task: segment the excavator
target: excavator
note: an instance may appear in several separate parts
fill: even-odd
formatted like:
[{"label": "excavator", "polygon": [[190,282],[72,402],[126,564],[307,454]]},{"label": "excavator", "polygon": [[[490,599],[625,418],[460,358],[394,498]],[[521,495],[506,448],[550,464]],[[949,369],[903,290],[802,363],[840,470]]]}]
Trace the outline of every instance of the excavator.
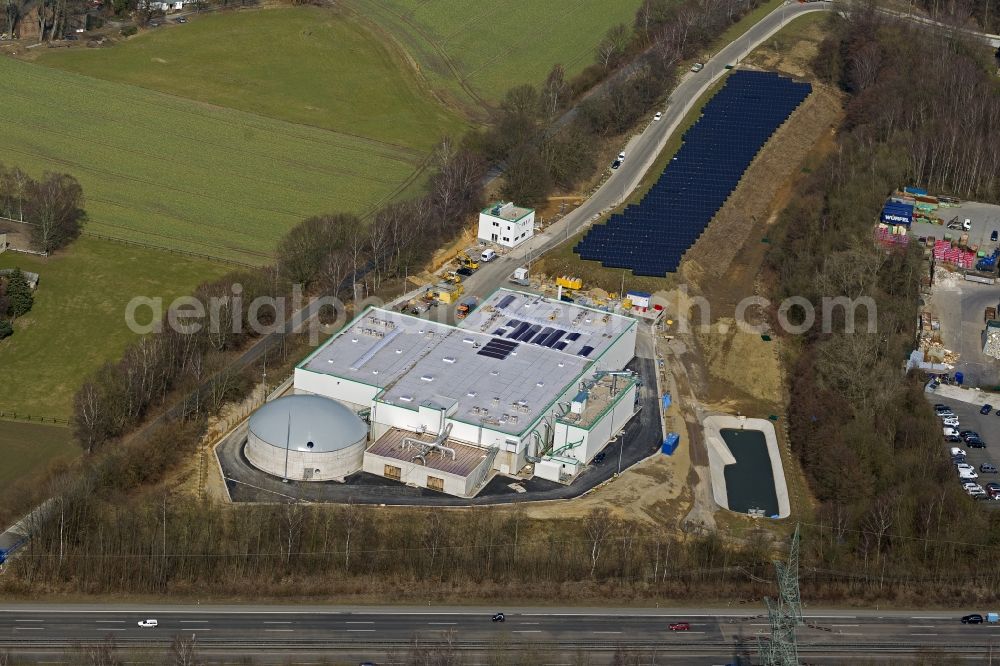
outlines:
[{"label": "excavator", "polygon": [[458,255],[457,259],[462,268],[472,271],[478,270],[479,266],[478,262],[472,259],[467,253],[462,253]]}]

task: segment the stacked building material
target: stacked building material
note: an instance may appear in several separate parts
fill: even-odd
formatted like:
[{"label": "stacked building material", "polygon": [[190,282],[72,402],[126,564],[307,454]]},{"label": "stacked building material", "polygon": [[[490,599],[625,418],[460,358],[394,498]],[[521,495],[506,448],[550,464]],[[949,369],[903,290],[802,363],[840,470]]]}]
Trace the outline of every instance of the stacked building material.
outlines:
[{"label": "stacked building material", "polygon": [[976,253],[972,251],[962,249],[958,247],[953,247],[951,243],[947,240],[937,240],[934,245],[933,254],[935,260],[952,264],[958,267],[968,269],[974,268],[976,257]]},{"label": "stacked building material", "polygon": [[892,226],[881,224],[875,229],[875,239],[877,243],[887,247],[905,247],[909,242],[910,238],[906,232],[906,227],[899,225]]}]

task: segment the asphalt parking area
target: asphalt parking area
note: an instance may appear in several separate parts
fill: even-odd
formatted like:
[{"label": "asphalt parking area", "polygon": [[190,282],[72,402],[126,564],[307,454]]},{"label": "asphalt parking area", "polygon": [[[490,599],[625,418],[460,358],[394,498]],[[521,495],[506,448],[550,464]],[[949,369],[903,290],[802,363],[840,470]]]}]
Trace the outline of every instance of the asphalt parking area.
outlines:
[{"label": "asphalt parking area", "polygon": [[[951,447],[959,447],[967,452],[967,462],[975,467],[980,477],[975,481],[981,485],[992,482],[1000,483],[1000,474],[979,472],[982,463],[991,463],[1000,470],[1000,416],[995,415],[1000,406],[1000,400],[996,401],[989,415],[980,414],[978,405],[952,400],[945,399],[933,394],[927,394],[930,404],[948,404],[960,422],[959,431],[970,430],[977,432],[986,444],[986,448],[973,448],[963,443],[951,443],[945,442],[942,435],[942,455],[947,456]],[[991,509],[1000,510],[1000,501],[984,501]]]}]

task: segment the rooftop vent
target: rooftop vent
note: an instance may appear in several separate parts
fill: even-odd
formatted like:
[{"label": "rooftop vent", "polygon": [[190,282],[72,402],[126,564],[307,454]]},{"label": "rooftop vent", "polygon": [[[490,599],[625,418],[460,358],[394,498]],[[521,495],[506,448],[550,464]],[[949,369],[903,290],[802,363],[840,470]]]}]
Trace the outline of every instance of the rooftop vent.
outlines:
[{"label": "rooftop vent", "polygon": [[477,392],[473,391],[469,391],[468,393],[467,391],[467,397],[474,398],[477,396]]},{"label": "rooftop vent", "polygon": [[399,398],[400,401],[405,402],[411,402],[413,401],[413,397],[409,395],[401,395]]},{"label": "rooftop vent", "polygon": [[446,363],[453,364],[457,361],[454,357],[445,357],[441,360]]},{"label": "rooftop vent", "polygon": [[429,382],[433,381],[434,379],[433,375],[422,375],[421,378],[422,381]]}]

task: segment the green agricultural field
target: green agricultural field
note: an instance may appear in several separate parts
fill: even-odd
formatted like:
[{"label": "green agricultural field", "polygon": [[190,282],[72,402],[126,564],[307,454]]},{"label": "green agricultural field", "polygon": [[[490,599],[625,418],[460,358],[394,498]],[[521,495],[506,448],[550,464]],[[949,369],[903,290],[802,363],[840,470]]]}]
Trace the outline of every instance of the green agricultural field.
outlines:
[{"label": "green agricultural field", "polygon": [[6,487],[12,482],[25,476],[43,469],[51,462],[60,458],[67,459],[79,454],[80,450],[73,442],[70,429],[66,427],[0,420],[0,459],[4,460],[0,468],[0,487]]},{"label": "green agricultural field", "polygon": [[462,0],[347,0],[362,14],[366,15],[403,44],[415,56],[423,71],[466,103],[484,100],[489,103],[499,100],[509,87],[521,83],[541,83],[553,65],[560,62],[572,76],[594,61],[596,47],[610,27],[620,23],[631,26],[642,0],[575,0],[560,2],[553,0],[499,0],[487,3]]},{"label": "green agricultural field", "polygon": [[280,235],[306,216],[330,211],[366,212],[399,192],[415,179],[427,154],[363,137],[285,122],[250,113],[213,106],[133,86],[93,78],[0,57],[3,117],[0,127],[0,160],[37,174],[45,170],[71,172],[83,185],[92,232],[256,263],[267,262]]},{"label": "green agricultural field", "polygon": [[5,383],[0,397],[0,411],[66,419],[71,415],[73,395],[86,375],[107,361],[118,360],[125,346],[136,336],[126,327],[124,316],[126,304],[133,296],[163,297],[165,307],[177,296],[191,293],[198,284],[228,272],[225,266],[158,251],[138,249],[82,236],[65,251],[47,259],[9,252],[0,255],[0,268],[18,267],[41,274],[32,311],[15,322],[15,335],[0,342],[0,367]]},{"label": "green agricultural field", "polygon": [[461,132],[462,120],[436,102],[399,49],[373,36],[365,22],[351,14],[318,7],[296,7],[192,17],[188,24],[165,26],[139,35],[113,47],[97,49],[54,49],[39,56],[38,63],[78,73],[149,88],[183,97],[384,142],[393,146],[427,152],[444,134]]}]

